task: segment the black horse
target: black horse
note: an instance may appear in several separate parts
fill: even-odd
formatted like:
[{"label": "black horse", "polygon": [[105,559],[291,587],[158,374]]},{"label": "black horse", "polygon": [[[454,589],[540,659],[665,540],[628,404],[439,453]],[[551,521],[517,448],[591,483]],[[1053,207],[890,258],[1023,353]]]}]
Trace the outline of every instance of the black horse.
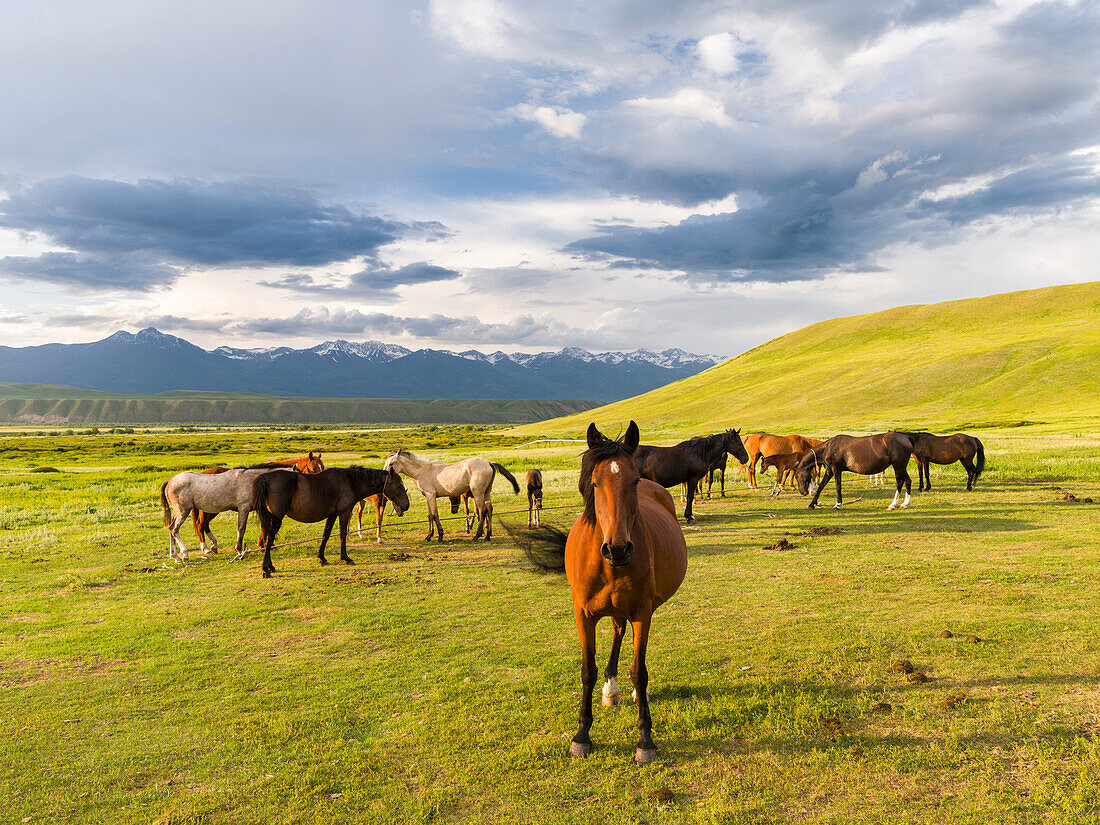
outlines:
[{"label": "black horse", "polygon": [[748,461],[748,455],[740,439],[739,430],[729,429],[713,435],[694,437],[671,447],[640,445],[634,453],[634,461],[641,475],[667,488],[683,483],[687,485],[687,496],[684,514],[685,520],[690,523],[694,521],[692,508],[697,487],[713,462],[722,454],[728,452],[741,462]]},{"label": "black horse", "polygon": [[967,472],[966,490],[971,491],[973,486],[984,470],[985,465],[984,446],[978,438],[963,433],[941,436],[926,432],[901,432],[913,443],[913,458],[917,461],[919,482],[918,491],[931,490],[929,463],[948,465],[958,461],[963,465]]},{"label": "black horse", "polygon": [[409,507],[407,493],[398,474],[392,470],[380,470],[353,466],[348,468],[334,468],[310,475],[277,471],[263,474],[255,480],[252,491],[252,508],[259,516],[264,536],[262,574],[266,579],[275,571],[269,555],[285,516],[305,524],[325,520],[325,527],[318,551],[318,558],[322,565],[328,564],[323,551],[338,517],[340,524],[340,558],[349,565],[354,563],[347,554],[346,547],[348,527],[353,509],[359,501],[382,492],[400,517]]},{"label": "black horse", "polygon": [[[842,504],[841,472],[845,470],[866,475],[876,474],[891,466],[894,470],[896,485],[895,497],[887,509],[892,510],[897,507],[903,484],[905,489],[905,498],[901,508],[907,507],[910,501],[911,479],[906,468],[913,451],[911,440],[901,433],[889,432],[861,437],[838,435],[810,449],[802,458],[795,470],[796,480],[800,494],[813,494],[809,507],[813,509],[830,478],[835,476],[837,499],[835,508],[839,510]],[[825,470],[819,484],[814,482],[814,476],[819,468]]]}]

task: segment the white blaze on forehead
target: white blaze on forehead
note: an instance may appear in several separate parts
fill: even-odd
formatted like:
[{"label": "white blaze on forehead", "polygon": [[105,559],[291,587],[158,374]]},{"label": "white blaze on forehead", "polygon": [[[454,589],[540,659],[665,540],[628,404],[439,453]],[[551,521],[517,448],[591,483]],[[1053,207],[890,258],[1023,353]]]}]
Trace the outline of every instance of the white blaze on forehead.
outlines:
[{"label": "white blaze on forehead", "polygon": [[619,466],[616,461],[612,461],[610,465],[610,473],[616,474],[620,472]]}]

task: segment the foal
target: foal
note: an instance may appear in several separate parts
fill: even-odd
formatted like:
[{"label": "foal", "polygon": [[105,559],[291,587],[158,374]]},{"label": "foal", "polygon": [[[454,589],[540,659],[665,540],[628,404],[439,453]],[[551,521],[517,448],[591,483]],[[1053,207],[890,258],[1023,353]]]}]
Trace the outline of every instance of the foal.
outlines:
[{"label": "foal", "polygon": [[528,527],[541,527],[540,516],[542,507],[543,491],[543,483],[541,471],[537,467],[527,471],[526,478],[526,484],[528,503]]}]

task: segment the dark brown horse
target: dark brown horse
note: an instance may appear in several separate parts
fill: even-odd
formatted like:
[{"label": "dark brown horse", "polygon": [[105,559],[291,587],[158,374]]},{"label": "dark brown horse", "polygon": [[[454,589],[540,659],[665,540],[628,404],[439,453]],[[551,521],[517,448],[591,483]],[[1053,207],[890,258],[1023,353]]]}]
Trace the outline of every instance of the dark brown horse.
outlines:
[{"label": "dark brown horse", "polygon": [[262,572],[265,579],[275,572],[269,553],[285,516],[303,523],[326,522],[318,553],[320,564],[327,565],[324,550],[334,524],[339,518],[341,559],[348,564],[354,563],[346,551],[347,532],[353,508],[360,500],[382,492],[400,517],[407,509],[410,501],[398,474],[392,470],[380,470],[353,466],[348,468],[334,468],[312,475],[276,471],[260,475],[253,484],[252,507],[258,514],[265,537]]},{"label": "dark brown horse", "polygon": [[539,527],[543,496],[543,481],[541,471],[535,467],[526,472],[526,486],[528,502],[528,527]]},{"label": "dark brown horse", "polygon": [[634,453],[634,461],[641,475],[667,488],[683,483],[687,485],[687,498],[683,517],[689,523],[695,521],[692,510],[698,484],[707,473],[709,466],[722,454],[728,452],[740,461],[747,461],[748,457],[737,430],[729,429],[723,432],[708,436],[694,437],[671,447],[640,445]]},{"label": "dark brown horse", "polygon": [[[285,459],[279,459],[236,469],[275,469],[287,467],[303,473],[311,474],[321,472],[324,468],[320,452],[315,453],[311,451],[307,456]],[[210,529],[210,524],[218,514],[195,510],[192,514],[193,527],[200,544],[200,549],[205,553],[217,553],[219,548],[216,538]],[[230,468],[215,466],[202,471],[202,474],[222,474]],[[207,546],[207,537],[211,543]]]},{"label": "dark brown horse", "polygon": [[656,756],[649,705],[646,653],[652,613],[675,593],[687,572],[686,542],[676,518],[672,496],[660,485],[640,477],[631,457],[638,448],[639,430],[632,420],[622,441],[607,440],[592,423],[587,431],[588,450],[582,455],[579,485],[585,508],[566,537],[557,530],[539,530],[557,550],[557,563],[535,561],[548,569],[564,569],[571,586],[576,623],[582,647],[582,686],[579,728],[569,747],[569,756],[585,757],[591,752],[592,696],[598,677],[595,640],[596,626],[601,617],[611,617],[614,630],[611,653],[605,673],[602,701],[606,705],[618,704],[620,692],[617,682],[619,654],[627,622],[633,626],[634,654],[630,670],[638,712],[639,739],[634,757],[639,764],[649,764]]},{"label": "dark brown horse", "polygon": [[[813,494],[809,509],[815,509],[819,496],[831,477],[835,477],[837,498],[835,508],[839,510],[842,504],[841,471],[870,475],[881,472],[890,466],[894,470],[896,485],[895,497],[887,509],[892,510],[897,507],[903,485],[905,489],[905,500],[900,506],[904,509],[910,503],[911,480],[906,467],[912,453],[912,444],[906,436],[895,431],[862,437],[839,435],[809,449],[795,469],[795,477],[801,495]],[[825,469],[819,485],[813,479],[818,469]]]},{"label": "dark brown horse", "polygon": [[959,461],[967,471],[966,491],[970,491],[984,470],[985,465],[984,446],[978,438],[962,433],[957,433],[945,436],[939,436],[926,432],[902,432],[913,443],[913,458],[917,461],[919,482],[918,491],[931,490],[929,464],[949,465]]},{"label": "dark brown horse", "polygon": [[728,454],[723,452],[718,458],[711,462],[707,472],[707,499],[711,499],[711,493],[715,472],[719,473],[720,477],[720,496],[724,498],[725,494],[724,489],[725,475],[727,467]]}]

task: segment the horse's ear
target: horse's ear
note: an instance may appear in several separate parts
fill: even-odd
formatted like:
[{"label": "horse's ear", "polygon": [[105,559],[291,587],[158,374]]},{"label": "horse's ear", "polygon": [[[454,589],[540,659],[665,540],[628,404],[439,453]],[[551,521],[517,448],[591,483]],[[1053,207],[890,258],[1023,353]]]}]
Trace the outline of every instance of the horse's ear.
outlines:
[{"label": "horse's ear", "polygon": [[603,443],[606,439],[599,431],[594,422],[590,423],[590,424],[586,434],[587,442],[589,448],[594,449]]},{"label": "horse's ear", "polygon": [[628,426],[626,433],[623,438],[624,445],[631,454],[638,448],[640,438],[640,434],[638,426],[632,419]]},{"label": "horse's ear", "polygon": [[316,460],[316,458],[313,451],[310,451],[308,455],[308,459],[311,461]]}]

